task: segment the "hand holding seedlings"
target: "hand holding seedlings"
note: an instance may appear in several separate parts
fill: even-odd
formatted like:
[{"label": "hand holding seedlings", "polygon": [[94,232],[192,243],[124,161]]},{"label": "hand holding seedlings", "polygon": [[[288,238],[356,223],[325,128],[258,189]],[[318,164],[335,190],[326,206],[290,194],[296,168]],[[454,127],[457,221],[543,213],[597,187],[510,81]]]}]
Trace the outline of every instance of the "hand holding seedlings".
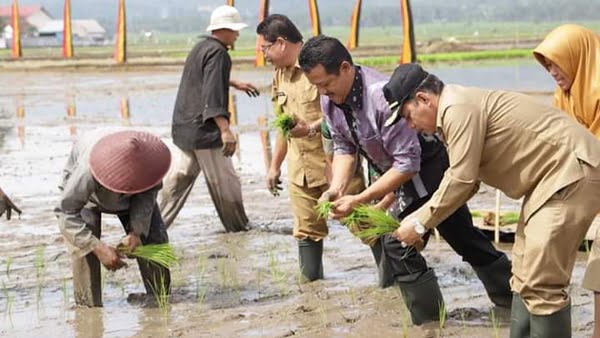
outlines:
[{"label": "hand holding seedlings", "polygon": [[116,249],[101,242],[93,249],[93,252],[104,266],[109,270],[114,271],[126,266],[128,265],[121,259],[121,255],[119,253]]},{"label": "hand holding seedlings", "polygon": [[126,237],[123,238],[122,243],[127,247],[129,251],[134,251],[137,247],[142,245],[142,243],[140,237],[133,233],[129,233]]}]

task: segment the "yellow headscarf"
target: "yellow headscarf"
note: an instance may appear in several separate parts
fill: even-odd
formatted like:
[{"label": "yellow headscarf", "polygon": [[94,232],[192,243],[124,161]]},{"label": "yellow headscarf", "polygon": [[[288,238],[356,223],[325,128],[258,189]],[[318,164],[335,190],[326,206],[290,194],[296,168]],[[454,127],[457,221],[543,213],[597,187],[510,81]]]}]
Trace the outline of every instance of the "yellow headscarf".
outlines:
[{"label": "yellow headscarf", "polygon": [[557,86],[554,96],[554,104],[571,115],[598,137],[600,137],[600,37],[594,31],[577,25],[567,24],[555,28],[533,52],[537,60],[545,67],[544,58],[548,59],[557,65],[573,81],[572,86],[567,93]]}]

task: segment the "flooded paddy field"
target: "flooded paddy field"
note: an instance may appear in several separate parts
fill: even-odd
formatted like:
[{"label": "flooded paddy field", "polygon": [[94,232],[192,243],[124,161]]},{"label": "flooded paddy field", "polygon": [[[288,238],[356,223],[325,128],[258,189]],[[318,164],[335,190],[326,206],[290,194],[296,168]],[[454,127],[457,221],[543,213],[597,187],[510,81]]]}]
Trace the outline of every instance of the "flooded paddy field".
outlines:
[{"label": "flooded paddy field", "polygon": [[[114,272],[103,272],[104,307],[92,309],[74,307],[70,260],[52,210],[58,198],[58,180],[74,138],[92,129],[132,127],[156,133],[171,145],[170,126],[172,109],[181,71],[177,66],[151,70],[124,72],[85,71],[61,73],[49,71],[1,73],[0,78],[5,85],[0,95],[0,185],[24,211],[20,218],[0,222],[0,336],[13,337],[239,337],[353,337],[420,336],[423,330],[412,326],[397,286],[382,290],[377,287],[377,273],[370,250],[336,222],[330,222],[330,235],[325,241],[324,262],[325,280],[307,284],[300,284],[296,242],[291,236],[292,218],[286,189],[281,197],[272,197],[265,187],[264,128],[256,123],[263,116],[270,116],[272,110],[267,90],[259,98],[251,99],[240,93],[236,95],[240,149],[233,159],[241,179],[246,208],[254,229],[245,233],[225,233],[211,202],[203,177],[199,177],[187,203],[169,231],[170,240],[181,260],[179,266],[172,271],[173,288],[170,306],[166,309],[145,307],[127,302],[128,293],[144,291],[136,264],[131,259],[127,268]],[[451,337],[491,337],[508,335],[508,314],[493,308],[474,272],[444,241],[432,239],[423,253],[437,273],[446,303],[448,319],[440,335]],[[494,88],[550,92],[554,86],[539,65],[529,64],[486,67],[431,69],[446,81]],[[580,287],[587,255],[580,252],[573,276],[572,288],[574,337],[590,336],[593,325],[593,299],[591,293]],[[115,245],[124,235],[116,216],[104,216],[103,240]],[[271,75],[270,71],[235,71],[233,77],[267,88]],[[495,191],[484,187],[469,204],[475,210],[494,210]],[[519,203],[503,198],[503,210],[518,210]],[[501,249],[510,253],[510,245],[501,243]]]}]

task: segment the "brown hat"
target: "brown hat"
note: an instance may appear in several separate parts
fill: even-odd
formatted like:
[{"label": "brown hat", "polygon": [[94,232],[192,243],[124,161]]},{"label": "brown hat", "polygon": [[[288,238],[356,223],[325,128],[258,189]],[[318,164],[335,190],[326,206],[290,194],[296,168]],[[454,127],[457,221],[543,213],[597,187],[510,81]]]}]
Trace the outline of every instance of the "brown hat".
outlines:
[{"label": "brown hat", "polygon": [[101,185],[114,192],[129,194],[143,192],[155,186],[160,182],[170,167],[171,157],[168,147],[157,137],[147,132],[128,130],[113,133],[103,137],[94,145],[90,154],[89,164],[93,176]]}]

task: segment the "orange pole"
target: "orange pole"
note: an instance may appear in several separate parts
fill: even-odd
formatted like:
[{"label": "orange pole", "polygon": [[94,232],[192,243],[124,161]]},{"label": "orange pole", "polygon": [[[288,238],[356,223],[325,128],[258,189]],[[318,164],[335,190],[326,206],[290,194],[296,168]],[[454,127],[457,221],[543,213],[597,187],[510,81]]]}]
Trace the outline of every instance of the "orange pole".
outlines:
[{"label": "orange pole", "polygon": [[[259,34],[257,37],[255,55],[255,67],[264,67],[266,63],[264,54],[261,47],[263,40]],[[260,23],[268,16],[269,4],[269,0],[260,0],[259,13],[258,18]]]},{"label": "orange pole", "polygon": [[70,0],[65,0],[64,4],[63,21],[63,46],[62,50],[64,58],[73,58],[72,28],[71,23],[71,11]]},{"label": "orange pole", "polygon": [[22,56],[21,38],[20,25],[19,11],[18,6],[18,0],[13,0],[12,5],[11,18],[11,22],[13,31],[12,44],[12,58],[21,58]]},{"label": "orange pole", "polygon": [[122,63],[126,62],[127,58],[126,49],[126,21],[125,4],[125,0],[119,0],[119,5],[117,22],[116,35],[116,41],[114,58],[117,63]]},{"label": "orange pole", "polygon": [[263,152],[265,168],[267,172],[271,163],[272,155],[271,150],[270,135],[269,130],[267,126],[268,122],[266,116],[262,115],[258,117],[258,125],[260,129],[260,136]]},{"label": "orange pole", "polygon": [[347,47],[350,51],[358,47],[359,43],[359,30],[362,2],[362,0],[356,0],[356,2],[352,14],[351,21],[350,34]]},{"label": "orange pole", "polygon": [[400,61],[401,64],[407,63],[411,63],[416,62],[416,54],[414,33],[413,26],[413,21],[411,9],[409,0],[401,0],[402,25],[403,27],[403,42]]},{"label": "orange pole", "polygon": [[309,9],[311,21],[311,27],[313,36],[316,36],[321,34],[321,29],[319,13],[318,9],[317,0],[308,0],[309,4]]}]

